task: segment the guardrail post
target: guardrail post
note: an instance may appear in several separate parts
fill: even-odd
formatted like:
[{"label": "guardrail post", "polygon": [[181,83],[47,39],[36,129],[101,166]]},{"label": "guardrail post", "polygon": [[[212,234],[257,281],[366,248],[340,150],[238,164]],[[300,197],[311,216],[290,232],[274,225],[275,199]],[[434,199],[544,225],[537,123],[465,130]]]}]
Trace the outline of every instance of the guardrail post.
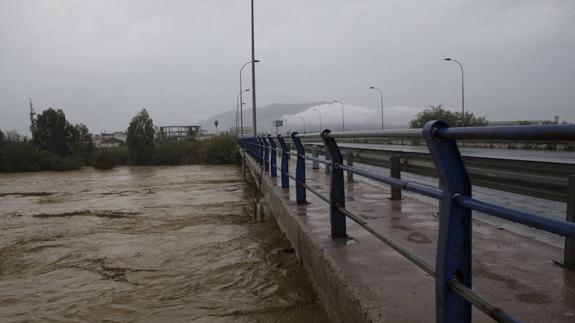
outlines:
[{"label": "guardrail post", "polygon": [[436,263],[436,323],[461,322],[466,323],[471,321],[471,304],[449,288],[450,281],[456,280],[468,287],[471,288],[471,244],[472,240],[471,221],[471,210],[457,206],[453,201],[455,196],[471,196],[471,183],[455,139],[440,139],[434,136],[434,131],[439,128],[449,128],[448,124],[442,121],[430,121],[423,127],[423,134],[440,178],[444,185],[443,195],[440,205],[439,232],[438,237]]},{"label": "guardrail post", "polygon": [[[347,154],[347,165],[349,166],[353,166],[353,153],[350,149]],[[352,173],[348,171],[347,174],[347,182],[353,182],[353,173]]]},{"label": "guardrail post", "polygon": [[[326,174],[330,174],[331,169],[331,165],[330,164],[326,164],[325,167],[325,172]],[[330,161],[331,159],[329,152],[328,153],[327,148],[326,150],[325,157],[327,161]]]},{"label": "guardrail post", "polygon": [[289,155],[287,150],[287,146],[282,136],[278,134],[277,137],[282,150],[281,165],[280,171],[281,173],[281,187],[284,188],[289,188],[289,176],[288,178],[289,167],[288,163],[289,163],[288,159]]},{"label": "guardrail post", "polygon": [[303,157],[305,154],[305,149],[299,137],[297,137],[297,132],[292,132],[291,137],[297,152],[296,169],[296,200],[297,204],[302,204],[306,203],[306,198],[305,177],[305,158]]},{"label": "guardrail post", "polygon": [[276,145],[271,135],[268,135],[267,139],[269,143],[271,148],[270,155],[270,167],[271,177],[273,178],[277,177],[277,165],[276,160],[277,152]]},{"label": "guardrail post", "polygon": [[255,138],[250,138],[250,146],[249,144],[250,150],[250,154],[259,164],[258,154],[259,148],[257,140],[257,138],[253,137]]},{"label": "guardrail post", "polygon": [[[314,145],[313,147],[312,145],[312,157],[317,158],[319,158],[319,147]],[[315,169],[319,169],[319,162],[318,162],[314,160],[312,164],[312,169],[317,170]]]},{"label": "guardrail post", "polygon": [[265,172],[269,172],[269,145],[267,140],[266,137],[262,136],[261,139],[263,143],[264,147],[264,170]]},{"label": "guardrail post", "polygon": [[258,146],[257,153],[257,159],[261,167],[263,164],[263,145],[261,137],[257,136],[256,138]]},{"label": "guardrail post", "polygon": [[[391,156],[390,159],[390,177],[398,179],[401,179],[401,163],[400,156]],[[397,188],[393,187],[391,189],[391,200],[400,200],[402,197],[402,193],[401,188]]]},{"label": "guardrail post", "polygon": [[[569,222],[575,222],[575,175],[570,175],[568,178],[568,183],[567,206],[567,213],[566,220]],[[564,266],[570,269],[575,270],[575,239],[571,238],[565,238],[564,261]]]},{"label": "guardrail post", "polygon": [[246,174],[246,150],[243,146],[241,150],[242,164],[242,173],[244,181],[247,181]]},{"label": "guardrail post", "polygon": [[330,183],[330,197],[329,201],[330,207],[330,216],[331,238],[334,239],[343,239],[347,238],[346,225],[346,217],[338,208],[338,206],[344,208],[345,204],[344,178],[343,171],[336,165],[343,164],[343,159],[341,153],[334,138],[329,137],[330,130],[326,129],[321,134],[322,139],[326,148],[326,157],[331,155],[332,164],[332,168]]}]

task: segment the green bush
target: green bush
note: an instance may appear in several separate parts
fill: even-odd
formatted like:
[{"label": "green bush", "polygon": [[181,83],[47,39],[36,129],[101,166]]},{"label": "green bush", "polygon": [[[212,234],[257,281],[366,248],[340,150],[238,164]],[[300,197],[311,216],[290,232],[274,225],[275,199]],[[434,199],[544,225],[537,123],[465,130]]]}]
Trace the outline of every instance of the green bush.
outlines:
[{"label": "green bush", "polygon": [[240,162],[240,157],[236,139],[230,135],[219,135],[219,136],[209,139],[200,142],[200,147],[199,152],[201,163],[210,164],[232,164]]},{"label": "green bush", "polygon": [[76,157],[69,157],[63,158],[58,155],[44,150],[40,150],[34,147],[30,142],[23,141],[6,142],[1,152],[2,164],[0,170],[2,172],[20,172],[43,171],[50,170],[57,171],[61,171],[79,169],[83,166],[80,158]]},{"label": "green bush", "polygon": [[56,154],[52,154],[50,160],[51,165],[50,166],[50,170],[55,171],[64,171],[81,169],[83,163],[81,158],[77,156],[71,157],[67,157],[63,158]]},{"label": "green bush", "polygon": [[116,157],[117,153],[116,153],[110,149],[101,149],[96,152],[96,157],[94,158],[93,165],[94,168],[103,170],[112,169],[116,166],[118,165],[118,161]]},{"label": "green bush", "polygon": [[200,159],[198,152],[199,143],[194,139],[189,139],[187,140],[171,141],[155,145],[153,154],[152,163],[156,165],[171,165],[194,164],[198,163]]}]

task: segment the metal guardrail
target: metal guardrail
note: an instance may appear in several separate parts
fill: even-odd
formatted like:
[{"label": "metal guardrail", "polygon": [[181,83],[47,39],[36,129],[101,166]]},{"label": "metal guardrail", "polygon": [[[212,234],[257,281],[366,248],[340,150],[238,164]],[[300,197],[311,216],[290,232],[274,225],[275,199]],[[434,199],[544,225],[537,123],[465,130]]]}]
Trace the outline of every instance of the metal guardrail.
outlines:
[{"label": "metal guardrail", "polygon": [[[471,243],[472,239],[471,220],[471,211],[474,210],[566,237],[566,254],[575,254],[575,250],[567,250],[570,241],[572,248],[575,244],[575,223],[557,220],[539,215],[521,211],[474,199],[471,195],[471,182],[466,166],[457,146],[457,141],[469,139],[575,141],[575,125],[555,125],[531,126],[451,128],[443,121],[430,121],[421,129],[400,130],[364,131],[335,133],[325,130],[320,134],[299,135],[293,132],[291,139],[297,150],[293,155],[297,157],[295,177],[289,175],[288,160],[290,153],[283,137],[278,134],[277,139],[281,149],[281,167],[277,168],[275,158],[269,158],[278,152],[272,136],[240,139],[240,144],[248,154],[257,160],[267,173],[270,169],[280,170],[282,187],[289,188],[289,177],[296,181],[296,203],[306,203],[306,189],[317,195],[329,204],[331,233],[332,239],[347,239],[346,218],[349,218],[435,278],[436,322],[471,322],[471,304],[499,322],[517,322],[519,321],[480,296],[471,287]],[[393,188],[410,191],[440,200],[439,228],[435,268],[424,260],[345,208],[344,171],[387,184]],[[438,175],[443,184],[443,189],[379,174],[344,164],[340,148],[336,142],[337,138],[393,137],[410,138],[414,136],[424,137]],[[306,160],[327,165],[331,170],[329,199],[306,185],[305,167]],[[328,161],[307,155],[301,140],[321,138],[330,158]],[[277,176],[277,172],[271,172],[272,177]]]},{"label": "metal guardrail", "polygon": [[[561,202],[565,202],[567,198],[567,177],[575,173],[575,163],[567,163],[547,161],[533,161],[494,157],[487,157],[469,156],[463,155],[468,173],[474,185]],[[428,177],[438,177],[431,155],[427,152],[408,149],[388,147],[382,148],[372,147],[368,144],[346,143],[338,143],[345,159],[368,165],[382,167]],[[306,151],[314,156],[325,153],[324,144],[318,141],[304,141]],[[398,160],[393,165],[395,156]]]}]

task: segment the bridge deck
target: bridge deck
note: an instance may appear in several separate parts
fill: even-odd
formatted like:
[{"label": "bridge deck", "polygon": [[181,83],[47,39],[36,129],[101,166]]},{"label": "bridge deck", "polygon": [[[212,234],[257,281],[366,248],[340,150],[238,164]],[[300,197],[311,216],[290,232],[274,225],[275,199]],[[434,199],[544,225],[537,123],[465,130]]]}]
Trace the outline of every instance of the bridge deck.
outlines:
[{"label": "bridge deck", "polygon": [[[287,234],[299,255],[311,252],[303,249],[302,240],[320,252],[322,263],[303,263],[313,280],[328,280],[328,271],[341,282],[322,282],[334,285],[331,290],[318,291],[328,310],[332,307],[344,308],[353,304],[337,304],[337,299],[342,299],[340,293],[350,293],[363,312],[366,320],[393,322],[430,322],[435,320],[434,279],[421,270],[359,226],[348,219],[348,233],[353,239],[347,243],[337,243],[330,239],[328,204],[308,191],[307,195],[308,205],[296,205],[295,200],[295,184],[291,179],[289,192],[281,188],[281,180],[272,178],[265,174],[261,184],[280,200],[291,219],[283,224],[291,221],[300,231],[296,239]],[[566,270],[554,263],[552,259],[562,259],[562,250],[518,235],[488,224],[473,221],[473,287],[490,302],[525,322],[575,322],[575,271]],[[429,204],[404,196],[402,201],[391,201],[389,189],[385,186],[357,180],[353,183],[346,183],[346,208],[364,219],[434,265],[438,225],[437,204]],[[306,183],[325,196],[329,196],[329,177],[323,169],[311,170],[311,163],[306,163]],[[475,308],[473,312],[474,321],[480,322],[492,320]],[[260,166],[247,157],[249,166],[254,170]],[[295,157],[290,160],[290,174],[295,170]],[[346,290],[337,290],[344,285]]]}]

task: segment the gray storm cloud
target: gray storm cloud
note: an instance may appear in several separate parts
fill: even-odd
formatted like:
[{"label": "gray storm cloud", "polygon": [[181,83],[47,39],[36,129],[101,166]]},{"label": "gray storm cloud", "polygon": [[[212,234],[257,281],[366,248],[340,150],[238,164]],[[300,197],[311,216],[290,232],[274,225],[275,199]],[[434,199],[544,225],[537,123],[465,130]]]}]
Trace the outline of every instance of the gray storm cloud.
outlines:
[{"label": "gray storm cloud", "polygon": [[[276,0],[256,1],[255,13],[257,69],[257,103],[260,108],[276,102],[297,103],[340,100],[351,107],[379,107],[379,95],[368,88],[375,85],[383,90],[385,107],[421,107],[444,104],[454,109],[460,109],[460,73],[456,65],[442,60],[453,56],[465,66],[466,106],[468,110],[493,120],[528,119],[552,119],[555,114],[562,120],[575,122],[575,0],[484,1],[460,0],[416,1]],[[28,120],[28,97],[32,97],[39,111],[49,107],[62,108],[72,122],[83,122],[94,132],[125,129],[131,117],[145,106],[157,124],[195,124],[211,116],[235,109],[240,66],[250,60],[250,1],[230,0],[208,1],[116,0],[5,0],[0,3],[0,130],[14,129],[27,134]],[[250,70],[243,72],[244,87],[250,87]],[[251,97],[245,97],[246,107],[251,107]],[[370,110],[358,110],[350,119]]]}]

